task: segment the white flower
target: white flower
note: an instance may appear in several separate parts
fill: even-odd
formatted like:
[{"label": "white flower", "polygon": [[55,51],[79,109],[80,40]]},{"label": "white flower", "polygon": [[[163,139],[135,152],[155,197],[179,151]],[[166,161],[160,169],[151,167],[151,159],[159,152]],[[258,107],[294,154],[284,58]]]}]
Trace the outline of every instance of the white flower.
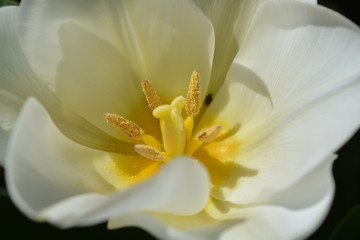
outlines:
[{"label": "white flower", "polygon": [[[360,39],[359,28],[338,14],[314,4],[295,1],[179,1],[172,0],[104,1],[51,1],[27,0],[19,7],[0,8],[0,103],[1,143],[7,144],[5,162],[7,186],[11,197],[19,209],[31,219],[50,222],[60,227],[85,226],[107,221],[110,229],[126,226],[140,226],[162,239],[297,239],[306,237],[319,226],[327,212],[334,193],[334,186],[330,170],[337,150],[360,126]],[[182,98],[187,96],[190,74],[196,69],[201,75],[201,94],[202,110],[196,115],[192,137],[184,140],[187,123],[166,130],[152,114],[141,89],[141,79],[149,79],[162,102],[169,105],[174,98],[174,122],[190,114],[181,113]],[[127,136],[106,123],[103,113],[115,113],[141,126],[145,133],[161,140],[163,133],[166,162],[151,160],[135,153],[134,145],[142,142]],[[201,133],[213,126],[220,126],[206,133],[218,138],[192,151],[188,149]],[[17,117],[21,105],[30,96],[36,97],[28,99]],[[155,107],[154,116],[160,117]],[[169,131],[170,140],[165,140]]]}]

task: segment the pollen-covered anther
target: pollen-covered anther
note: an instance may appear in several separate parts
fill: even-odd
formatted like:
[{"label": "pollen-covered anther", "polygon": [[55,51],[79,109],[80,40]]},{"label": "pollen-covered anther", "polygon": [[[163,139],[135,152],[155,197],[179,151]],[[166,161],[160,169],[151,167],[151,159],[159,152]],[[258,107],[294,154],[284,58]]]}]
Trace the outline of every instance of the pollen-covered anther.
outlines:
[{"label": "pollen-covered anther", "polygon": [[210,142],[216,139],[218,136],[222,128],[220,125],[216,125],[218,126],[214,126],[210,128],[209,128],[203,132],[203,133],[199,135],[198,139],[203,142]]},{"label": "pollen-covered anther", "polygon": [[187,95],[185,105],[185,109],[188,116],[192,116],[194,117],[199,113],[201,106],[201,100],[200,75],[196,70],[192,73],[190,81]]},{"label": "pollen-covered anther", "polygon": [[147,101],[151,109],[153,110],[159,106],[161,105],[161,101],[154,88],[150,82],[146,79],[143,79],[142,82],[142,89],[145,95]]},{"label": "pollen-covered anther", "polygon": [[137,153],[149,159],[156,161],[161,161],[165,160],[166,156],[161,152],[155,148],[151,146],[143,144],[136,144],[134,148]]},{"label": "pollen-covered anther", "polygon": [[107,113],[104,115],[107,122],[108,123],[119,130],[123,132],[130,138],[132,138],[138,140],[143,140],[144,130],[139,127],[138,125],[131,121],[112,113]]}]

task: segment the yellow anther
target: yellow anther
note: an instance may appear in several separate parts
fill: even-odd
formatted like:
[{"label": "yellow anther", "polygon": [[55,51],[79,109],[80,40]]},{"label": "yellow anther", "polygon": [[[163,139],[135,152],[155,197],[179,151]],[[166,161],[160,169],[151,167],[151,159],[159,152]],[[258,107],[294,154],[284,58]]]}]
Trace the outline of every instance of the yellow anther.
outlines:
[{"label": "yellow anther", "polygon": [[147,79],[143,79],[142,82],[142,89],[145,95],[147,101],[151,109],[153,110],[159,106],[161,105],[161,101],[155,90],[151,84]]},{"label": "yellow anther", "polygon": [[123,132],[130,138],[136,139],[137,140],[141,140],[143,139],[144,131],[136,124],[131,121],[128,120],[115,114],[107,113],[103,116],[105,116],[106,121],[114,127]]},{"label": "yellow anther", "polygon": [[219,125],[215,126],[214,126],[206,130],[201,134],[199,135],[198,139],[203,142],[210,142],[216,139],[216,138],[219,134],[221,130],[221,126]]},{"label": "yellow anther", "polygon": [[186,99],[185,108],[187,115],[195,117],[199,112],[201,107],[201,102],[200,75],[196,70],[192,73],[190,81],[187,95]]},{"label": "yellow anther", "polygon": [[136,144],[134,148],[137,153],[149,159],[156,161],[161,161],[165,160],[166,156],[161,152],[155,148],[151,146],[143,144]]}]

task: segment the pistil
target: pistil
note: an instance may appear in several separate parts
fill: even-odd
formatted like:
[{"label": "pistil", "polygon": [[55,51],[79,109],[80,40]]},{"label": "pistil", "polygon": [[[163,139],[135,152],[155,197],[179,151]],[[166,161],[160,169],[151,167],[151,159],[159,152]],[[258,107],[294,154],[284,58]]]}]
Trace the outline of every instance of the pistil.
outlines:
[{"label": "pistil", "polygon": [[184,128],[184,122],[182,116],[182,110],[185,104],[185,100],[183,96],[179,96],[172,101],[171,105],[161,105],[153,111],[153,116],[160,119],[160,126],[162,134],[163,140],[164,150],[171,156],[179,155],[184,153],[185,146],[186,142],[186,138]]}]

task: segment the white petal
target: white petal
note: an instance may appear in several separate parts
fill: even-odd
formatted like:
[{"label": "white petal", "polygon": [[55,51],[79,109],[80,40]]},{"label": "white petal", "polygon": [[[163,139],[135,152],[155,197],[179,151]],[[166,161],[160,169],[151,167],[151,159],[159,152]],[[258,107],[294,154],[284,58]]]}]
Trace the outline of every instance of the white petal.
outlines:
[{"label": "white petal", "polygon": [[0,89],[0,129],[4,130],[6,132],[10,133],[13,127],[20,110],[23,103],[22,99],[5,90]]},{"label": "white petal", "polygon": [[[19,8],[11,6],[12,7],[4,7],[0,8],[0,46],[1,50],[0,61],[0,89],[8,91],[13,93],[22,98],[26,97],[29,92],[28,86],[25,81],[32,78],[33,76],[21,50],[19,43],[18,43],[16,27],[18,13]],[[23,86],[20,87],[18,83],[21,82]]]},{"label": "white petal", "polygon": [[360,37],[358,27],[336,13],[322,7],[295,1],[269,1],[262,5],[258,12],[245,42],[236,57],[235,62],[246,65],[260,76],[268,87],[272,97],[272,101],[276,110],[282,109],[286,106],[290,108],[312,96],[321,94],[327,88],[335,88],[337,84],[344,82],[344,78],[349,78],[359,73],[358,64],[360,60]]},{"label": "white petal", "polygon": [[[282,1],[265,2],[258,14],[253,26],[253,30],[247,42],[239,52],[237,62],[245,65],[258,74],[268,88],[274,108],[272,114],[263,119],[263,126],[258,128],[257,132],[253,132],[253,136],[242,135],[240,130],[235,138],[242,139],[242,145],[237,155],[237,163],[242,167],[259,171],[255,176],[239,177],[242,173],[234,171],[229,179],[237,180],[235,184],[222,187],[222,193],[215,197],[238,203],[245,204],[261,201],[284,189],[295,182],[314,167],[322,163],[323,159],[330,154],[337,151],[354,133],[360,124],[360,105],[355,103],[360,102],[360,72],[357,64],[360,60],[360,39],[358,31],[352,24],[338,15],[324,8],[298,2]],[[236,119],[230,118],[229,122],[241,124],[241,118]],[[229,102],[238,98],[231,95]]]},{"label": "white petal", "polygon": [[215,48],[212,72],[211,73],[211,79],[208,93],[215,95],[224,82],[227,72],[231,65],[236,54],[241,46],[245,36],[248,31],[249,26],[258,7],[262,1],[256,0],[247,1],[231,0],[224,1],[222,0],[193,0],[198,6],[211,21],[215,32]]},{"label": "white petal", "polygon": [[306,173],[318,165],[329,153],[337,151],[349,138],[359,126],[360,118],[360,107],[352,103],[360,100],[359,93],[360,87],[360,83],[344,90],[337,94],[327,98],[301,113],[297,114],[295,118],[288,119],[275,129],[266,133],[271,135],[260,135],[260,140],[252,144],[253,149],[248,151],[244,150],[244,153],[239,160],[239,163],[248,168],[259,170],[257,176],[240,179],[237,183],[237,187],[227,199],[231,201],[245,203],[251,203],[265,199],[294,183]]},{"label": "white petal", "polygon": [[[13,122],[15,116],[19,110],[23,100],[28,96],[30,91],[29,82],[31,82],[34,76],[31,71],[29,66],[26,61],[17,38],[16,20],[19,12],[19,8],[14,6],[9,7],[0,7],[0,48],[1,52],[0,57],[0,88],[1,102],[0,113],[6,114],[1,116],[1,127],[10,130],[11,128],[11,122]],[[4,118],[8,118],[10,120],[5,120]]]},{"label": "white petal", "polygon": [[13,130],[8,146],[5,164],[6,170],[6,181],[10,196],[19,209],[23,211],[27,216],[38,221],[38,212],[60,200],[76,194],[92,191],[106,192],[114,189],[98,176],[93,167],[92,159],[104,157],[104,152],[93,150],[73,142],[64,136],[57,128],[50,119],[49,115],[37,101],[33,99],[29,99],[26,103]]},{"label": "white petal", "polygon": [[[26,70],[27,64],[24,64],[24,58],[20,51],[15,49],[20,45],[17,44],[15,36],[16,28],[16,19],[18,11],[18,7],[2,7],[0,10],[0,46],[1,50],[0,59],[0,165],[3,166],[8,138],[17,116],[20,110],[23,100],[9,91],[15,92],[12,86],[18,78],[27,78]],[[21,96],[22,92],[16,93]]]},{"label": "white petal", "polygon": [[[332,168],[333,162],[338,156],[334,154],[330,154],[330,155],[320,162],[321,164],[313,168],[313,170],[309,171],[294,181],[283,190],[274,195],[270,198],[266,200],[269,204],[279,205],[288,208],[295,209],[299,209],[316,204],[316,201],[327,195],[329,193],[333,193],[334,187],[334,182],[332,176]],[[324,208],[324,213],[326,213],[328,209]]]},{"label": "white petal", "polygon": [[331,170],[334,156],[330,156],[324,160],[322,164],[311,171],[298,182],[289,187],[274,198],[259,205],[239,205],[213,200],[206,207],[204,212],[191,216],[182,216],[158,214],[134,214],[121,218],[115,218],[110,220],[108,226],[111,229],[129,226],[137,226],[145,229],[157,237],[164,239],[267,239],[301,239],[305,238],[320,225],[326,215],[332,200],[334,192],[334,182],[332,181]]},{"label": "white petal", "polygon": [[192,236],[184,231],[177,231],[171,228],[155,218],[149,214],[143,213],[136,213],[118,218],[113,218],[109,220],[108,224],[108,228],[111,230],[119,228],[133,226],[141,228],[147,231],[158,238],[163,239],[192,240],[196,240],[200,239],[196,236]]},{"label": "white petal", "polygon": [[17,117],[20,111],[23,101],[11,93],[4,90],[0,89],[0,165],[4,167],[4,162],[7,144],[9,136],[14,125]]},{"label": "white petal", "polygon": [[234,226],[225,232],[223,234],[220,239],[225,240],[230,240],[235,239],[235,237],[241,236],[241,239],[277,240],[296,239],[304,239],[310,235],[319,225],[324,218],[325,214],[331,203],[333,192],[330,192],[315,204],[303,209],[298,209],[294,210],[276,206],[263,206],[246,208],[242,211],[239,212],[239,215],[245,216],[246,221]]},{"label": "white petal", "polygon": [[201,129],[218,124],[222,125],[225,132],[229,131],[233,134],[237,133],[243,135],[247,132],[255,129],[263,124],[264,120],[270,116],[272,112],[272,105],[270,92],[261,78],[254,72],[245,66],[234,63],[228,73],[227,78],[224,84],[220,89],[207,109],[200,122],[197,131],[201,132]]},{"label": "white petal", "polygon": [[161,0],[147,1],[93,1],[89,2],[81,1],[45,1],[25,1],[21,6],[20,29],[21,39],[26,53],[35,71],[43,78],[51,81],[61,99],[88,120],[113,136],[124,139],[122,135],[106,124],[102,115],[107,112],[114,112],[136,122],[146,130],[151,131],[151,127],[154,123],[141,89],[141,80],[146,78],[152,82],[163,102],[168,104],[175,97],[179,95],[186,95],[188,84],[192,71],[196,69],[201,73],[203,89],[207,89],[213,55],[214,39],[211,24],[198,9],[186,1],[167,1]]},{"label": "white petal", "polygon": [[112,230],[117,228],[134,226],[142,228],[158,238],[162,239],[191,240],[195,240],[218,239],[222,232],[240,221],[238,219],[232,220],[226,220],[218,221],[202,213],[191,216],[184,216],[165,214],[143,213],[138,213],[118,218],[111,218],[108,223],[108,228]]},{"label": "white petal", "polygon": [[61,227],[80,226],[92,225],[107,220],[112,217],[117,217],[126,216],[132,213],[146,211],[185,215],[189,215],[194,214],[202,210],[206,204],[209,196],[209,178],[206,170],[201,163],[184,156],[174,159],[162,168],[156,176],[151,179],[128,190],[108,195],[103,195],[94,193],[79,195],[63,201],[47,209],[42,212],[42,217],[48,221]]},{"label": "white petal", "polygon": [[[309,235],[321,224],[327,213],[334,195],[334,184],[331,173],[331,169],[334,156],[330,156],[324,160],[322,164],[310,172],[294,185],[288,187],[288,189],[269,201],[263,205],[253,206],[236,205],[220,206],[217,212],[211,212],[214,217],[221,219],[229,219],[238,218],[244,221],[226,231],[221,239],[233,239],[237,236],[242,236],[242,239],[304,239]],[[225,213],[220,209],[227,209],[229,210]]]},{"label": "white petal", "polygon": [[316,5],[317,4],[317,0],[299,0],[297,1],[307,2],[305,3],[315,4]]},{"label": "white petal", "polygon": [[104,113],[114,113],[133,121],[137,123],[150,134],[155,134],[149,131],[156,122],[152,115],[141,89],[141,79],[134,74],[126,55],[124,55],[106,41],[86,30],[77,24],[73,23],[65,23],[59,27],[59,34],[60,48],[63,50],[62,57],[57,66],[57,70],[55,86],[56,93],[64,104],[71,107],[73,110],[109,134],[124,141],[129,141],[129,138],[123,133],[108,124],[104,118]]},{"label": "white petal", "polygon": [[[48,86],[38,79],[27,62],[21,48],[18,38],[18,33],[16,28],[19,7],[4,7],[0,9],[0,46],[1,50],[0,61],[0,87],[1,91],[7,91],[17,96],[12,98],[11,103],[17,97],[23,101],[30,96],[35,96],[47,109],[56,123],[63,132],[74,140],[88,146],[95,147],[99,149],[104,149],[110,151],[128,151],[127,145],[122,143],[106,134],[95,127],[62,104],[52,91],[49,90]],[[8,97],[2,99],[2,101],[7,101],[5,105],[10,105]]]}]

